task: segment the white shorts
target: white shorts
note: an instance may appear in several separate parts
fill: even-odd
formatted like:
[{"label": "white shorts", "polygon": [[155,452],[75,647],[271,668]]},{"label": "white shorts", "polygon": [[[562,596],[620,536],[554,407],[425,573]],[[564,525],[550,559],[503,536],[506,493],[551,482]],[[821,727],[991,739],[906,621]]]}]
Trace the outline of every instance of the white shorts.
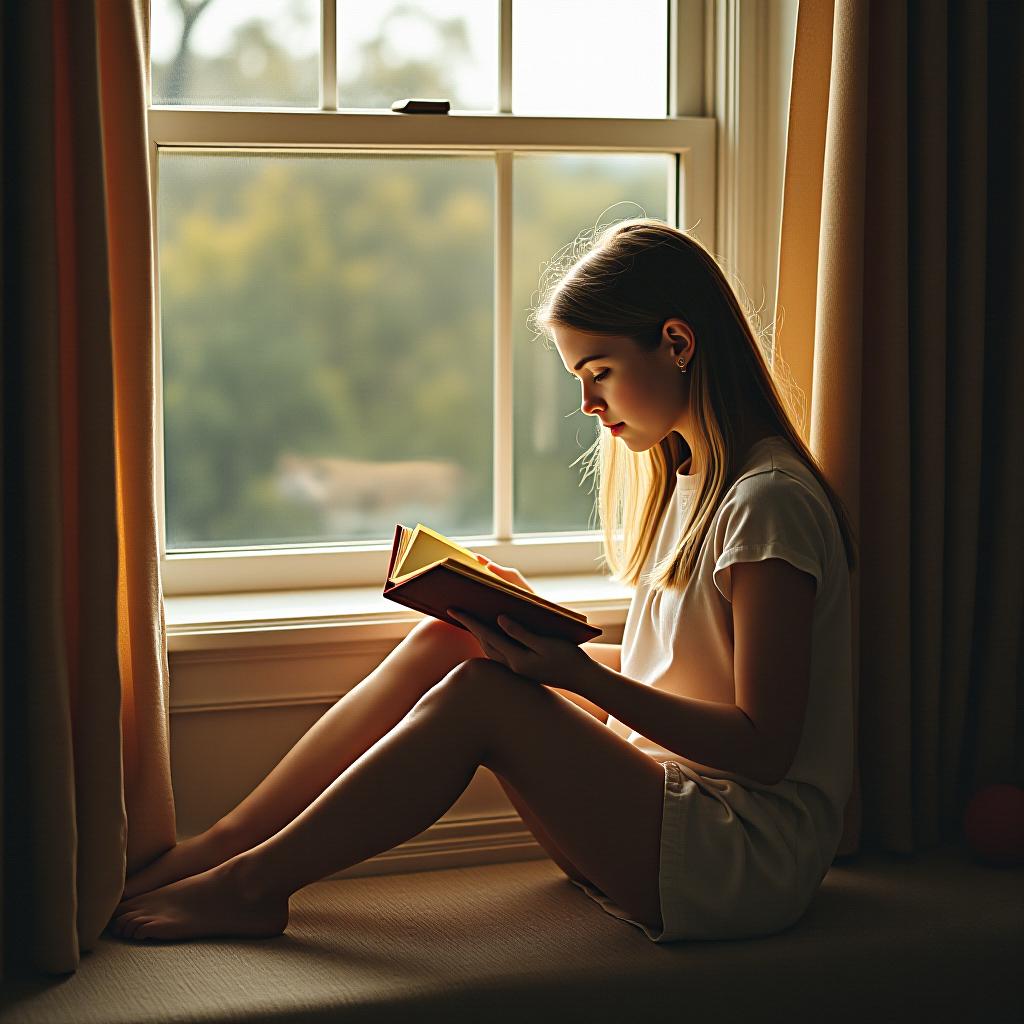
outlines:
[{"label": "white shorts", "polygon": [[636,920],[601,891],[588,884],[571,880],[612,916],[639,927],[652,942],[667,942],[691,939],[735,939],[771,934],[791,925],[802,914],[808,900],[797,900],[794,858],[784,842],[772,841],[766,828],[755,827],[746,814],[738,815],[722,795],[725,789],[739,802],[745,795],[730,784],[703,778],[671,760],[662,762],[664,770],[663,810],[660,840],[659,889],[662,927],[659,932]]}]

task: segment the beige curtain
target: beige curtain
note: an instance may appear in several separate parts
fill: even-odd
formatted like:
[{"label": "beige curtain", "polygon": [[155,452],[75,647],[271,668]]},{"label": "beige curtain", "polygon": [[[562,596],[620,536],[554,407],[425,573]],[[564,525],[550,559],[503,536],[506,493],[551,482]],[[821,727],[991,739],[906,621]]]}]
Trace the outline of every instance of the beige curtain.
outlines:
[{"label": "beige curtain", "polygon": [[155,518],[153,298],[145,101],[145,0],[125,3],[37,0],[3,6],[4,155],[3,374],[3,745],[3,956],[5,977],[36,971],[63,973],[75,970],[82,952],[93,948],[120,896],[126,869],[148,860],[175,840],[167,728],[167,673]]},{"label": "beige curtain", "polygon": [[857,764],[840,855],[871,847],[905,854],[960,838],[963,809],[972,792],[989,782],[1023,783],[1021,706],[1024,551],[1017,526],[1024,514],[1024,477],[1018,466],[1024,438],[1024,347],[1014,300],[1024,292],[1024,226],[1021,199],[1021,6],[1016,3],[866,0],[801,0],[794,63],[780,258],[780,350],[810,402],[806,439],[848,505],[859,534],[861,561],[853,580]]}]

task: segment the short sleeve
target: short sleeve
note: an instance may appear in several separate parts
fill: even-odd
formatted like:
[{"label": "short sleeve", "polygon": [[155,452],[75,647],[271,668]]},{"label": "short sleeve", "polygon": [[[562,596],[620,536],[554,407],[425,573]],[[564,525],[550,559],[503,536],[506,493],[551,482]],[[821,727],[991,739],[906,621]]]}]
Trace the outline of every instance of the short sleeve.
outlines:
[{"label": "short sleeve", "polygon": [[722,505],[715,530],[715,564],[713,575],[715,585],[725,599],[731,602],[732,583],[730,566],[739,562],[753,562],[776,557],[815,577],[816,594],[820,589],[828,558],[829,542],[827,527],[831,513],[822,506],[821,501],[804,483],[777,468],[743,477],[732,488]]}]

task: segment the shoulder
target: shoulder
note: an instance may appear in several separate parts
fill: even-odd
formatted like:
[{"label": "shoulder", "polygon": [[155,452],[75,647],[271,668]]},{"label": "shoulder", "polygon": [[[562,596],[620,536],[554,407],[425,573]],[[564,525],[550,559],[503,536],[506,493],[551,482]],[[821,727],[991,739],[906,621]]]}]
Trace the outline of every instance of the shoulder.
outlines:
[{"label": "shoulder", "polygon": [[742,468],[735,481],[727,488],[721,503],[722,508],[736,509],[749,506],[797,505],[824,511],[831,517],[831,505],[815,474],[786,442],[765,446],[755,459]]},{"label": "shoulder", "polygon": [[[795,454],[788,456],[782,445],[780,451],[771,453],[744,469],[726,492],[713,520],[711,555],[714,559],[717,584],[727,566],[740,561],[757,561],[769,558],[782,558],[815,577],[819,583],[838,555],[841,539],[833,510],[815,475]],[[719,589],[728,596],[728,583],[722,579]]]},{"label": "shoulder", "polygon": [[743,475],[726,491],[715,517],[716,533],[725,548],[729,546],[731,537],[759,524],[762,530],[791,533],[795,530],[822,540],[831,533],[834,519],[830,504],[811,474],[809,481],[782,468],[770,467]]}]

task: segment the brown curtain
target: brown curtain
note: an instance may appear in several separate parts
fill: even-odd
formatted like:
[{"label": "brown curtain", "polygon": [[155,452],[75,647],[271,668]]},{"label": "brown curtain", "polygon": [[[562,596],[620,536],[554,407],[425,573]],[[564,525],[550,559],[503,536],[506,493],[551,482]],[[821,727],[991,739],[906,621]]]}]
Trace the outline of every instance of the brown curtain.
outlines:
[{"label": "brown curtain", "polygon": [[808,442],[847,504],[859,534],[861,563],[853,578],[855,703],[858,736],[855,778],[840,855],[868,847],[909,854],[939,843],[959,841],[965,803],[980,786],[998,782],[1024,783],[1021,634],[1024,621],[1024,548],[1017,525],[1024,516],[1024,476],[1019,469],[1024,436],[1024,339],[1012,300],[1024,293],[1024,220],[1022,216],[1022,7],[1016,2],[801,0],[795,50],[780,258],[780,351],[809,401]]},{"label": "brown curtain", "polygon": [[2,541],[4,629],[2,640],[3,781],[3,957],[5,978],[31,971],[69,973],[95,944],[120,896],[126,868],[143,863],[174,841],[167,724],[167,674],[155,512],[153,295],[147,137],[145,127],[145,0],[128,3],[35,0],[2,7],[3,167],[3,350],[3,528]]}]

